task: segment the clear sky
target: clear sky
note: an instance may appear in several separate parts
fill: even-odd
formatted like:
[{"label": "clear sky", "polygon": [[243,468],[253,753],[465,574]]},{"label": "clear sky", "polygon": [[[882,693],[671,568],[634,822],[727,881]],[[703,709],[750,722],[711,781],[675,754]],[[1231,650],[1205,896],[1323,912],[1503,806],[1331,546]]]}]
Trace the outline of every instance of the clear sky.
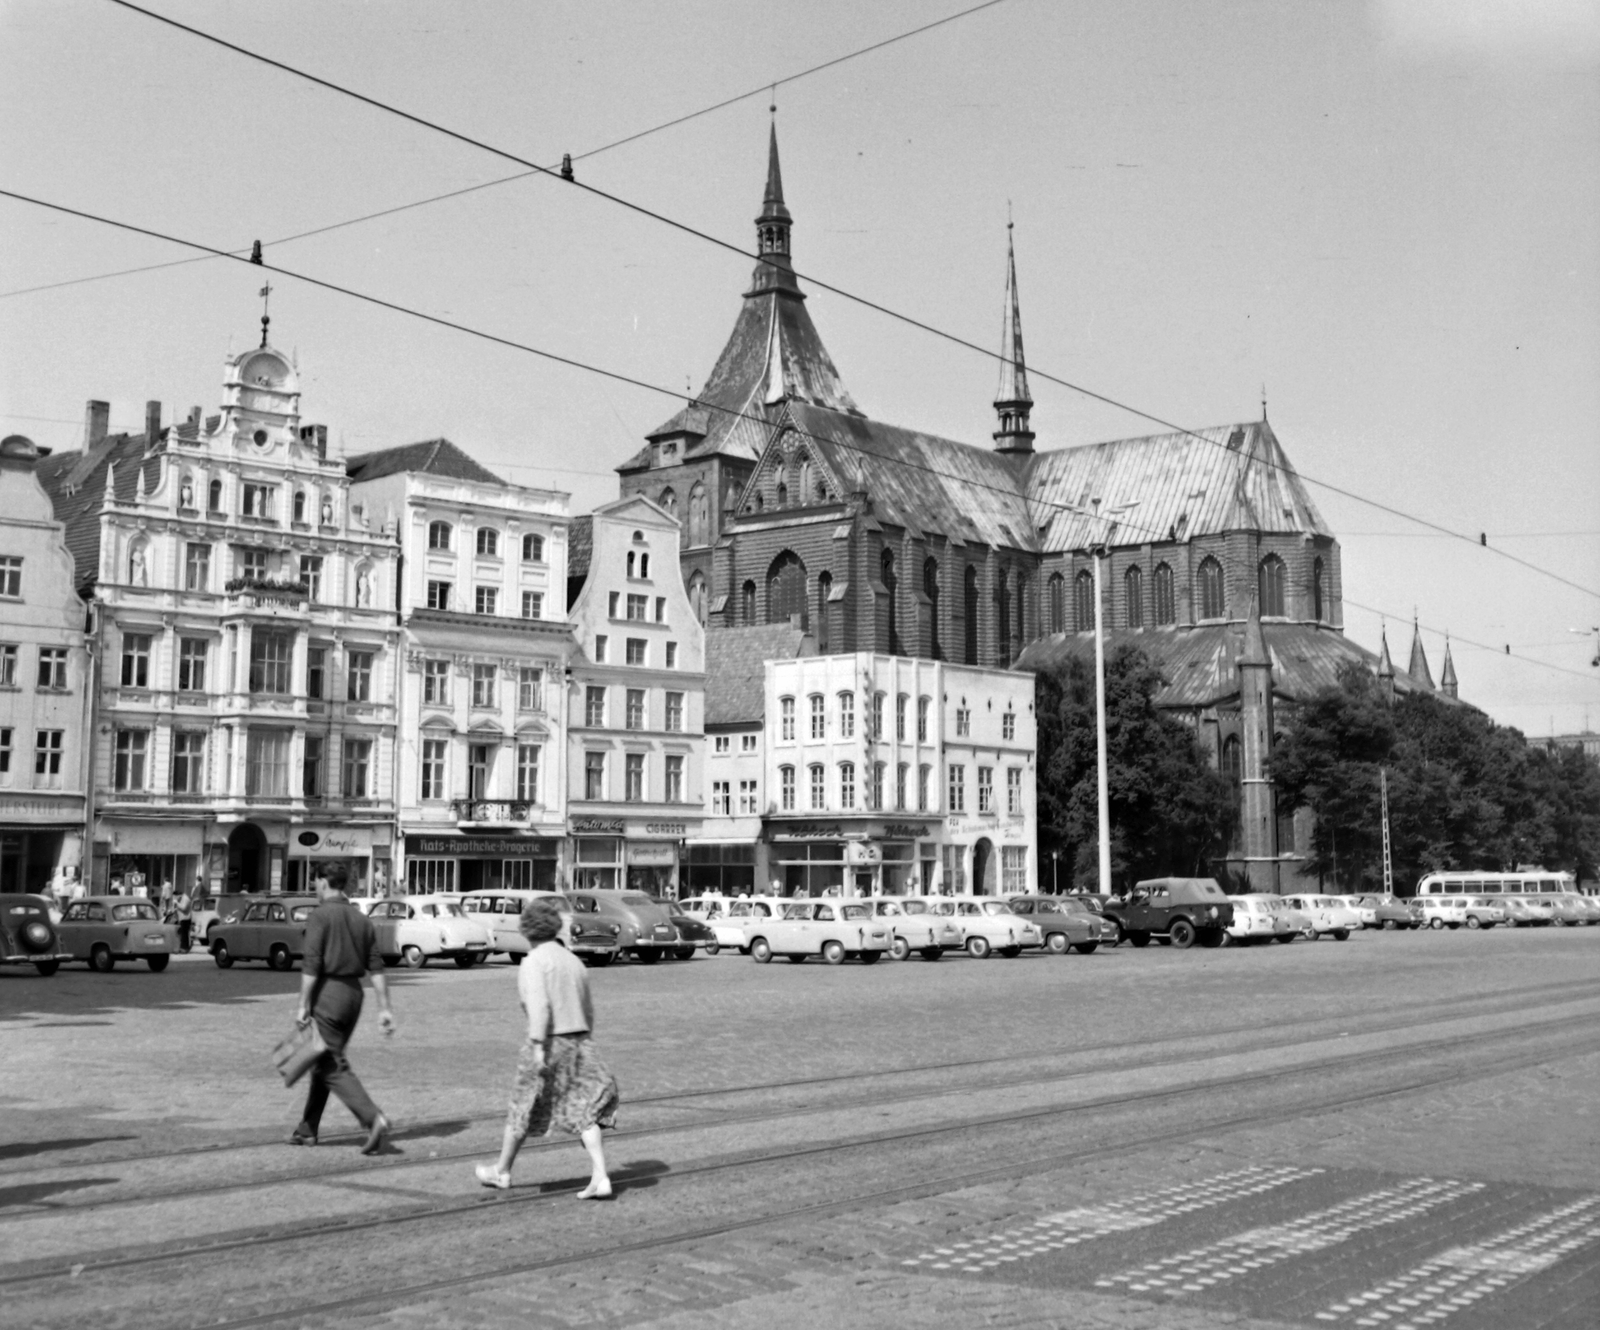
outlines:
[{"label": "clear sky", "polygon": [[[1593,0],[1217,0],[1011,0],[775,90],[797,268],[985,345],[999,346],[1007,207],[1013,215],[1029,364],[1192,428],[1255,418],[1265,384],[1273,427],[1302,474],[1438,521],[1600,592],[1600,13]],[[541,176],[285,244],[276,239],[518,173],[519,168],[100,0],[0,0],[0,186],[229,249],[263,239],[271,262],[673,389],[702,382],[732,325],[750,261]],[[969,6],[975,0],[625,3],[261,0],[245,5],[147,0],[159,12],[549,165]],[[306,412],[351,453],[444,434],[514,480],[571,491],[575,513],[616,496],[614,468],[675,408],[672,401],[279,278],[273,278],[272,339],[299,354]],[[79,445],[85,399],[109,399],[114,426],[140,429],[147,398],[176,415],[219,404],[222,358],[259,337],[261,271],[219,259],[19,295],[16,290],[186,257],[173,247],[0,199],[0,427],[62,450]],[[1436,676],[1449,629],[1463,696],[1532,734],[1600,725],[1600,670],[1591,668],[1600,598],[1313,485],[1312,494],[1343,543],[1347,631],[1375,647],[1382,612],[1403,665],[1415,609]],[[580,178],[749,249],[764,177],[768,92],[577,163]],[[816,290],[809,306],[853,397],[873,417],[988,444],[995,363]],[[1040,448],[1150,433],[1157,427],[1034,377]]]}]

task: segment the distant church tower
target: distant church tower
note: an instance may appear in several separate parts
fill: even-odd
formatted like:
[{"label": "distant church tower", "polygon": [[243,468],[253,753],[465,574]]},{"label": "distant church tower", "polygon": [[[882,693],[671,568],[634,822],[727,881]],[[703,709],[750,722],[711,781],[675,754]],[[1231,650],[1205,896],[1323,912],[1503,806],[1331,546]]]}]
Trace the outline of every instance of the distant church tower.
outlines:
[{"label": "distant church tower", "polygon": [[999,419],[999,427],[993,435],[998,453],[1017,456],[1032,455],[1035,436],[1029,422],[1032,400],[1027,381],[1011,226],[1008,222],[1008,259],[1005,308],[1002,337],[1000,380],[994,405]]}]

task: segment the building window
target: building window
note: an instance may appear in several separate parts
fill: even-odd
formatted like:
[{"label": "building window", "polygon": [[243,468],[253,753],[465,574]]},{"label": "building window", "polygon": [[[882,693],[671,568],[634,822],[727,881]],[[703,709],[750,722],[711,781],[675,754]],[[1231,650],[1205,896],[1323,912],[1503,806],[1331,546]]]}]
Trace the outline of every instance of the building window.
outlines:
[{"label": "building window", "polygon": [[709,497],[703,484],[697,481],[690,491],[688,501],[688,542],[690,546],[700,546],[708,543],[709,533]]},{"label": "building window", "polygon": [[348,798],[367,798],[369,793],[368,779],[372,745],[370,740],[346,738],[343,745],[343,797]]},{"label": "building window", "polygon": [[269,519],[271,515],[273,488],[263,485],[246,483],[242,490],[242,515],[259,519]]},{"label": "building window", "polygon": [[306,493],[302,490],[296,490],[293,499],[292,520],[297,524],[304,524],[306,520]]},{"label": "building window", "polygon": [[647,665],[646,643],[645,639],[627,638],[625,645],[625,663],[630,666],[643,666]]},{"label": "building window", "polygon": [[1008,895],[1027,893],[1027,846],[1002,846],[1002,888],[1004,893]]},{"label": "building window", "polygon": [[149,687],[149,669],[152,637],[142,634],[124,634],[122,643],[121,682],[122,687],[143,688]]},{"label": "building window", "polygon": [[870,776],[869,802],[868,807],[874,811],[881,811],[885,807],[884,798],[884,790],[886,770],[886,763],[877,762],[872,765]]},{"label": "building window", "polygon": [[964,600],[964,652],[966,665],[975,665],[979,664],[979,623],[980,601],[977,569],[969,564],[965,569],[963,578]]},{"label": "building window", "polygon": [[445,796],[445,772],[447,741],[440,739],[424,739],[421,746],[420,797],[424,800],[442,800]]},{"label": "building window", "polygon": [[1216,559],[1208,556],[1202,561],[1197,572],[1198,596],[1201,620],[1225,618],[1226,608],[1222,568]]},{"label": "building window", "polygon": [[1270,553],[1259,564],[1258,577],[1259,613],[1263,616],[1285,616],[1285,600],[1286,569],[1283,560]]},{"label": "building window", "polygon": [[820,694],[811,694],[808,699],[810,715],[810,737],[814,740],[824,739],[826,730],[825,715],[825,698]]},{"label": "building window", "polygon": [[739,781],[739,802],[738,807],[741,815],[752,815],[758,813],[758,782],[753,779]]},{"label": "building window", "polygon": [[448,705],[449,697],[449,680],[450,664],[448,660],[428,659],[423,662],[423,703],[430,705]]},{"label": "building window", "polygon": [[939,565],[935,559],[929,558],[924,563],[924,594],[928,603],[928,620],[930,631],[931,656],[936,660],[942,658],[940,634],[939,609],[940,586],[939,579]]},{"label": "building window", "polygon": [[595,638],[595,653],[594,658],[597,663],[605,663],[608,655],[608,635],[597,634]]},{"label": "building window", "polygon": [[539,801],[539,779],[540,745],[527,743],[517,745],[516,788],[516,798],[520,801],[536,805]]},{"label": "building window", "polygon": [[806,585],[807,577],[805,565],[793,551],[784,551],[770,564],[767,576],[767,623],[788,623],[797,615],[801,628],[808,627],[808,608],[806,600]]},{"label": "building window", "polygon": [[626,618],[631,621],[644,622],[648,617],[648,596],[629,593],[626,598]]},{"label": "building window", "polygon": [[791,697],[782,697],[780,701],[780,739],[784,741],[793,741],[795,737],[795,699]]},{"label": "building window", "polygon": [[267,577],[267,550],[251,547],[240,550],[240,576],[249,581],[261,581]]},{"label": "building window", "polygon": [[495,528],[483,527],[477,530],[476,537],[476,551],[479,556],[488,557],[499,557],[499,533]]},{"label": "building window", "polygon": [[1156,567],[1153,577],[1154,597],[1154,621],[1157,626],[1170,625],[1176,623],[1176,616],[1173,573],[1169,565],[1162,563]]},{"label": "building window", "polygon": [[0,687],[12,688],[17,686],[17,674],[18,648],[14,645],[0,645]]},{"label": "building window", "polygon": [[0,727],[0,776],[10,776],[13,744],[13,729],[9,727]]},{"label": "building window", "polygon": [[931,698],[923,696],[918,698],[917,709],[917,742],[927,744],[929,732],[929,719],[931,704]]},{"label": "building window", "polygon": [[830,573],[825,572],[819,575],[817,582],[817,603],[816,632],[819,653],[825,655],[829,653],[829,617],[828,604],[832,589],[833,580]]},{"label": "building window", "polygon": [[206,689],[206,668],[209,644],[205,638],[180,638],[177,687],[181,691],[200,692]]},{"label": "building window", "polygon": [[174,793],[201,793],[204,781],[204,759],[206,735],[202,732],[179,731],[173,733],[171,788]]},{"label": "building window", "polygon": [[452,586],[452,582],[441,580],[428,580],[427,585],[427,609],[449,611]]},{"label": "building window", "polygon": [[978,797],[978,807],[977,811],[981,814],[992,813],[994,809],[993,800],[993,768],[986,766],[978,766],[977,771]]},{"label": "building window", "polygon": [[1143,601],[1142,570],[1137,566],[1130,566],[1124,574],[1124,590],[1126,626],[1135,629],[1143,627],[1144,612]]},{"label": "building window", "polygon": [[951,813],[960,813],[965,811],[965,770],[963,765],[953,764],[948,767],[948,791],[947,810]]},{"label": "building window", "polygon": [[758,735],[754,734],[746,734],[741,736],[741,740],[740,747],[742,752],[756,752],[758,743]]},{"label": "building window", "polygon": [[697,621],[704,626],[706,619],[706,603],[705,580],[703,574],[696,571],[689,579],[688,588],[688,593],[691,609]]},{"label": "building window", "polygon": [[1049,627],[1050,633],[1060,633],[1064,631],[1064,579],[1059,572],[1051,575],[1047,584],[1047,592]]},{"label": "building window", "polygon": [[887,649],[892,654],[901,654],[901,647],[898,630],[897,603],[897,580],[893,550],[884,549],[880,559],[880,580],[885,592],[887,616]]},{"label": "building window", "polygon": [[521,599],[522,618],[527,619],[542,619],[543,594],[539,592],[523,591]]},{"label": "building window", "polygon": [[840,805],[841,809],[849,810],[854,808],[856,799],[855,766],[852,762],[842,762],[838,766]]},{"label": "building window", "polygon": [[929,803],[932,767],[926,764],[918,766],[918,786],[917,807],[918,811],[928,811]]},{"label": "building window", "polygon": [[666,803],[683,803],[683,770],[684,758],[680,755],[667,755],[665,759],[665,783],[664,798]]},{"label": "building window", "polygon": [[486,744],[468,744],[468,784],[467,797],[473,801],[487,799],[490,790],[495,752],[494,746]]},{"label": "building window", "polygon": [[[658,499],[660,505],[667,513],[675,515],[677,501],[675,492],[670,486],[662,490]],[[664,449],[664,455],[671,458],[675,453],[675,446],[667,445]]]},{"label": "building window", "polygon": [[840,737],[847,739],[853,737],[855,732],[855,712],[854,708],[855,696],[853,692],[841,692],[838,697]]},{"label": "building window", "polygon": [[959,707],[956,712],[956,737],[970,737],[970,709],[963,707]]},{"label": "building window", "polygon": [[492,708],[496,705],[495,686],[497,667],[491,663],[473,663],[472,668],[472,690],[471,705],[476,708]]},{"label": "building window", "polygon": [[42,690],[65,690],[67,686],[67,652],[65,648],[41,648],[39,652],[38,669],[38,688]]},{"label": "building window", "polygon": [[449,551],[452,547],[452,528],[449,523],[442,521],[434,521],[429,524],[428,531],[428,549],[438,551]]},{"label": "building window", "polygon": [[524,711],[538,711],[542,709],[542,692],[543,670],[537,667],[520,667],[518,677],[518,709]]},{"label": "building window", "polygon": [[585,755],[585,799],[594,801],[603,800],[605,796],[605,754],[588,751]]},{"label": "building window", "polygon": [[663,597],[656,597],[654,603],[654,621],[657,623],[666,623],[667,598]]},{"label": "building window", "polygon": [[1022,770],[1018,768],[1007,768],[1007,811],[1009,815],[1018,816],[1023,815],[1022,796]]},{"label": "building window", "polygon": [[730,753],[731,740],[730,736],[722,735],[714,737],[714,754],[724,755]]},{"label": "building window", "polygon": [[880,692],[875,692],[872,697],[871,730],[869,737],[872,742],[881,742],[885,737],[885,718],[884,714],[886,694]]},{"label": "building window", "polygon": [[326,793],[324,781],[325,741],[321,736],[307,735],[303,741],[302,772],[302,795],[307,798],[319,798]]},{"label": "building window", "polygon": [[306,691],[308,699],[319,700],[326,697],[326,647],[310,646],[307,653]]},{"label": "building window", "polygon": [[1007,741],[1013,741],[1016,736],[1016,714],[1009,710],[1002,714],[1002,740]]},{"label": "building window", "polygon": [[523,537],[522,546],[522,558],[524,562],[544,562],[544,538],[537,534],[528,534]]},{"label": "building window", "polygon": [[642,802],[644,798],[644,770],[645,756],[640,753],[627,753],[625,760],[625,790],[624,797],[626,802]]},{"label": "building window", "polygon": [[367,702],[371,700],[371,689],[374,654],[368,651],[351,651],[348,655],[347,688],[347,700],[353,702]]},{"label": "building window", "polygon": [[677,667],[678,645],[676,642],[668,642],[665,646],[665,659],[664,664],[666,669],[673,669]]},{"label": "building window", "polygon": [[248,732],[246,755],[246,796],[281,798],[289,795],[288,780],[291,736],[288,731],[252,729]]},{"label": "building window", "polygon": [[904,811],[907,806],[907,793],[909,769],[909,764],[902,763],[897,766],[895,793],[895,810]]},{"label": "building window", "polygon": [[480,586],[475,589],[475,613],[482,615],[493,615],[497,614],[498,594],[498,588]]},{"label": "building window", "polygon": [[998,649],[1004,661],[1008,663],[1011,658],[1011,642],[1013,634],[1011,607],[1011,594],[1009,576],[1007,570],[1001,569],[998,574],[995,586],[995,602],[998,624]]},{"label": "building window", "polygon": [[680,692],[669,692],[665,696],[665,729],[669,732],[682,732],[684,728],[684,694]]},{"label": "building window", "polygon": [[731,800],[731,781],[712,781],[712,810],[713,815],[731,816],[732,807]]},{"label": "building window", "polygon": [[897,697],[896,720],[896,739],[901,742],[905,742],[907,738],[908,726],[909,695],[901,694]]},{"label": "building window", "polygon": [[1095,600],[1093,575],[1087,571],[1080,571],[1074,581],[1074,631],[1083,632],[1092,630],[1095,625]]},{"label": "building window", "polygon": [[1312,574],[1312,607],[1314,620],[1321,622],[1324,616],[1324,562],[1319,556],[1313,561]]},{"label": "building window", "polygon": [[796,789],[795,768],[789,765],[779,767],[781,811],[792,812],[795,808]]},{"label": "building window", "polygon": [[223,506],[223,486],[220,479],[212,479],[208,487],[208,510],[214,514],[222,512]]},{"label": "building window", "polygon": [[149,732],[144,730],[122,729],[117,732],[116,738],[114,768],[114,788],[119,791],[143,791],[146,787],[146,767],[148,748]]},{"label": "building window", "polygon": [[753,580],[749,580],[744,583],[742,590],[742,622],[747,625],[752,625],[756,623],[756,585]]},{"label": "building window", "polygon": [[808,767],[809,780],[810,808],[813,812],[826,809],[825,768],[819,764],[813,764]]},{"label": "building window", "polygon": [[207,544],[191,542],[186,545],[185,572],[185,590],[195,592],[203,592],[209,590],[209,574],[211,554],[211,547]]},{"label": "building window", "polygon": [[645,691],[641,689],[627,689],[625,701],[625,728],[632,730],[643,730],[645,726]]},{"label": "building window", "polygon": [[946,844],[943,848],[944,881],[945,891],[963,895],[967,889],[966,856],[965,846]]},{"label": "building window", "polygon": [[307,587],[308,599],[315,603],[321,600],[321,587],[323,560],[321,556],[311,555],[301,555],[299,563],[299,581]]},{"label": "building window", "polygon": [[606,723],[606,689],[602,686],[587,686],[586,693],[585,724],[592,727],[604,727]]},{"label": "building window", "polygon": [[64,729],[44,729],[36,732],[35,765],[35,785],[40,788],[59,788],[61,783],[61,766],[64,747]]}]

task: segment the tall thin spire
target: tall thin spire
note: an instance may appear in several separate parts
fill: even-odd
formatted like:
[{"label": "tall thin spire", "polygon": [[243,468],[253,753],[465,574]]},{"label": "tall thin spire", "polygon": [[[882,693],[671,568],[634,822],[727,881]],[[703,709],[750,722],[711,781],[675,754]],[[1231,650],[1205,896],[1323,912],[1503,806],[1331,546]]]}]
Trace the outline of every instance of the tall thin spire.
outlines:
[{"label": "tall thin spire", "polygon": [[1409,663],[1407,672],[1413,681],[1430,691],[1434,691],[1434,685],[1421,639],[1419,624],[1414,614],[1414,630]]},{"label": "tall thin spire", "polygon": [[1030,429],[1031,395],[1028,389],[1016,272],[1012,223],[1008,221],[1008,257],[1005,306],[1002,335],[1000,380],[994,405],[999,419],[999,427],[993,434],[999,452],[1010,454],[1032,454],[1035,435]]},{"label": "tall thin spire", "polygon": [[1376,671],[1380,690],[1387,701],[1392,704],[1394,700],[1395,690],[1394,678],[1395,673],[1387,641],[1386,624],[1380,624],[1380,652]]},{"label": "tall thin spire", "polygon": [[1445,640],[1445,648],[1440,680],[1440,691],[1453,699],[1458,697],[1458,682],[1452,658],[1448,633]]},{"label": "tall thin spire", "polygon": [[784,203],[775,121],[769,132],[769,163],[761,213],[756,219],[758,260],[751,289],[746,295],[755,295],[774,289],[800,294],[792,265],[790,242],[792,217]]}]

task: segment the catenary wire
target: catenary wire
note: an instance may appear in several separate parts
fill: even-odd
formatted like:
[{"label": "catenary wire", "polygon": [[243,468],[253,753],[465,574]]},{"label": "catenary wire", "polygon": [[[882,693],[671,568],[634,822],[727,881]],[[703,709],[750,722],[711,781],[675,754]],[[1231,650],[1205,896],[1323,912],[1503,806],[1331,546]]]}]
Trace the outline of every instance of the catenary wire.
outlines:
[{"label": "catenary wire", "polygon": [[[584,161],[776,89],[1007,2],[1003,0],[984,0],[983,3],[864,46],[788,75],[763,82],[759,86],[580,153],[572,154],[572,162]],[[291,243],[554,171],[556,167],[539,167],[419,199],[263,242],[268,247]],[[0,292],[2,299],[210,261],[213,256],[207,254],[156,264],[146,265]],[[250,244],[230,251],[239,254],[250,252]]]},{"label": "catenary wire", "polygon": [[[265,55],[126,0],[108,1],[242,56],[480,150],[573,185],[587,193],[741,257],[759,261],[762,256],[646,206],[531,161],[512,152]],[[1491,549],[1500,557],[1599,600],[1600,592],[1505,550],[1489,546],[1470,535],[1263,457],[1258,459],[1261,464],[1348,499],[1476,547]],[[1003,360],[1001,353],[796,269],[796,276],[821,289],[936,337],[995,360]],[[1225,443],[1087,387],[1035,368],[1034,376],[1213,447],[1226,448]]]},{"label": "catenary wire", "polygon": [[[510,349],[683,402],[693,401],[690,395],[639,378],[526,344],[319,278],[266,263],[257,264],[240,255],[144,227],[1,188],[0,196],[143,236],[191,248],[269,272]],[[816,436],[790,422],[780,428],[763,416],[709,405],[705,408],[770,429],[787,428],[801,437],[866,455],[866,449],[840,440]],[[907,467],[961,482],[964,486],[1010,495],[1012,491],[915,462],[905,461]],[[1466,638],[1454,639],[1469,645],[1546,668],[1583,677],[1587,675],[1529,657],[1506,653]],[[1126,519],[1126,514],[1108,514],[1101,516],[1113,530],[1126,527],[1161,538],[1166,534],[1155,528]],[[1081,516],[1093,516],[1077,506],[1057,501],[1039,500],[1035,505]],[[1345,603],[1384,617],[1402,617],[1346,598]]]}]

